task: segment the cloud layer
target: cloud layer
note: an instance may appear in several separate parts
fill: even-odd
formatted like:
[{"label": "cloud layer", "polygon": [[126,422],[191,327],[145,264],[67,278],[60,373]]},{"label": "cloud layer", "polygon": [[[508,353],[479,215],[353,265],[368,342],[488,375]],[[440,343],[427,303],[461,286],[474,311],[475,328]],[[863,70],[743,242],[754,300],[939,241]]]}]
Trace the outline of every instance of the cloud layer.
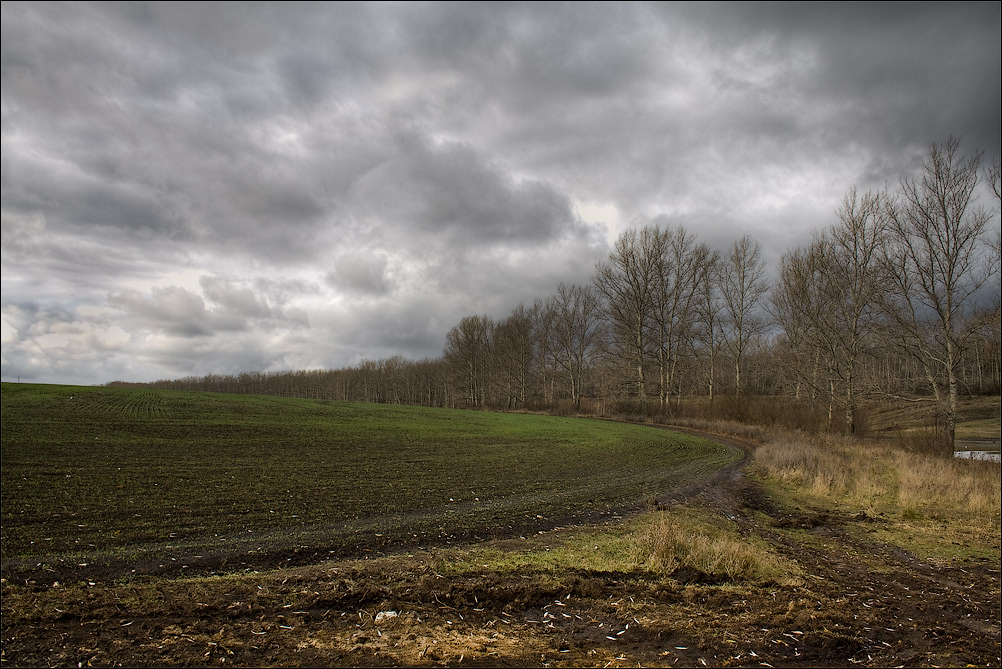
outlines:
[{"label": "cloud layer", "polygon": [[954,135],[994,157],[1000,146],[1000,12],[998,3],[898,5],[337,3],[320,5],[188,3],[2,4],[2,379],[86,383],[312,367],[334,367],[391,355],[437,356],[448,329],[467,313],[503,315],[520,302],[551,294],[559,282],[585,282],[621,230],[655,220],[686,225],[709,244],[723,247],[746,232],[762,242],[770,261],[829,222],[844,190],[893,184],[920,162],[930,143]]}]

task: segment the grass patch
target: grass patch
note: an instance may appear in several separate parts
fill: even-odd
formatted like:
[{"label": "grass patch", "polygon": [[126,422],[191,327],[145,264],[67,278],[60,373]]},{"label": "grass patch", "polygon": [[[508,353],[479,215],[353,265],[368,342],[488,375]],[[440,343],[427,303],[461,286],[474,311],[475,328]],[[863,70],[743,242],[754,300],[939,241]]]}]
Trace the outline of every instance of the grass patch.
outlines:
[{"label": "grass patch", "polygon": [[617,524],[582,530],[566,531],[501,544],[474,546],[439,556],[439,570],[454,574],[485,570],[512,573],[548,572],[554,575],[584,571],[606,573],[642,573],[654,581],[664,579],[716,583],[739,581],[765,583],[796,584],[800,582],[799,569],[770,549],[759,536],[740,536],[735,525],[713,510],[687,506],[643,513]]},{"label": "grass patch", "polygon": [[668,575],[684,573],[730,580],[781,582],[787,584],[798,582],[798,569],[768,548],[759,537],[739,535],[735,527],[705,509],[680,508],[672,511],[656,511],[639,520],[640,527],[635,531],[634,558],[639,564]]},{"label": "grass patch", "polygon": [[955,564],[969,562],[986,562],[997,566],[1000,559],[1000,538],[998,534],[992,536],[959,523],[949,523],[922,517],[911,517],[911,519],[903,518],[896,522],[877,525],[866,533],[870,538],[886,542],[900,547],[904,547],[917,558],[928,561]]},{"label": "grass patch", "polygon": [[999,442],[1000,436],[999,417],[991,417],[968,420],[958,424],[956,432],[957,440],[992,441]]},{"label": "grass patch", "polygon": [[787,436],[760,446],[755,453],[755,466],[760,473],[795,487],[818,501],[840,501],[863,509],[901,514],[907,513],[962,520],[986,531],[998,531],[1002,501],[999,463],[963,460],[907,451],[884,442],[859,441],[829,436],[806,438]]},{"label": "grass patch", "polygon": [[804,438],[787,436],[772,441],[756,449],[753,466],[758,480],[767,489],[771,499],[786,509],[807,515],[831,513],[855,516],[862,511],[874,522],[850,523],[844,527],[862,539],[883,541],[900,547],[920,558],[946,561],[985,560],[998,561],[1000,554],[1000,511],[1002,507],[1002,486],[999,463],[955,459],[908,450],[883,442],[856,441],[833,437]]},{"label": "grass patch", "polygon": [[569,531],[565,530],[506,542],[482,545],[475,545],[451,552],[441,563],[441,569],[455,573],[479,570],[485,568],[494,571],[514,573],[523,571],[556,573],[568,570],[588,570],[602,572],[616,572],[629,571],[637,566],[631,558],[631,548],[634,537],[627,524],[622,523],[607,526]]}]

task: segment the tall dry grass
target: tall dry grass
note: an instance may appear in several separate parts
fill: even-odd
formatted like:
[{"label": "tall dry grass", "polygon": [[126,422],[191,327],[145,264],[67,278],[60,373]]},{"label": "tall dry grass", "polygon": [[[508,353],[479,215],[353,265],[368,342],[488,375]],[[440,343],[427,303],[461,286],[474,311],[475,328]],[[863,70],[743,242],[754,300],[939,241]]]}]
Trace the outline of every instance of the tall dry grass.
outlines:
[{"label": "tall dry grass", "polygon": [[708,575],[729,580],[748,580],[782,582],[796,579],[797,569],[755,542],[742,537],[720,525],[715,526],[705,521],[697,519],[684,511],[660,511],[651,514],[640,530],[633,545],[635,562],[653,570],[672,575],[683,569],[693,570]]},{"label": "tall dry grass", "polygon": [[761,446],[755,451],[755,465],[762,473],[801,488],[813,494],[842,500],[870,508],[890,507],[904,513],[917,512],[930,515],[953,516],[958,514],[985,528],[998,528],[1002,506],[1002,483],[999,463],[955,459],[931,453],[904,449],[890,442],[860,441],[827,435],[814,435],[809,437],[783,436]]},{"label": "tall dry grass", "polygon": [[749,424],[727,419],[711,419],[684,417],[676,417],[665,420],[667,425],[699,430],[716,434],[732,436],[757,442],[764,441],[772,437],[773,431],[761,425]]}]

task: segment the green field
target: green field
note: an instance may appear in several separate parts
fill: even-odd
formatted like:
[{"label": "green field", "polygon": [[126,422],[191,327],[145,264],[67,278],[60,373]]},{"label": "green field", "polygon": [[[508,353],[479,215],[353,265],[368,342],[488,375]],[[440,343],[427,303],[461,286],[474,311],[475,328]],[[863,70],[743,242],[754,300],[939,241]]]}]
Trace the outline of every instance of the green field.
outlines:
[{"label": "green field", "polygon": [[2,555],[4,572],[79,564],[103,565],[113,572],[154,571],[172,567],[234,568],[311,561],[333,554],[341,555],[477,537],[513,536],[540,527],[600,516],[655,498],[741,457],[739,450],[654,428],[584,419],[218,394],[89,387],[2,384]]}]

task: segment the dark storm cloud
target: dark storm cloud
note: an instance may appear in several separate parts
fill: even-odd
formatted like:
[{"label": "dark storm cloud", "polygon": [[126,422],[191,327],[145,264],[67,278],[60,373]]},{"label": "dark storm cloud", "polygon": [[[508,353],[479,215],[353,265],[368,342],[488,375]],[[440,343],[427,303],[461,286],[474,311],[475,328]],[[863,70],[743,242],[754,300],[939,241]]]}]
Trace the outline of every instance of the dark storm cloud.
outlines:
[{"label": "dark storm cloud", "polygon": [[845,188],[894,184],[920,161],[931,142],[959,134],[967,151],[1000,152],[1000,4],[506,3],[4,3],[0,30],[2,78],[3,373],[39,379],[85,381],[339,365],[384,355],[434,355],[452,324],[471,312],[502,316],[516,304],[547,296],[561,282],[585,282],[621,230],[653,221],[684,225],[718,249],[745,233],[758,237],[770,259],[829,222]]},{"label": "dark storm cloud", "polygon": [[493,164],[468,145],[447,141],[434,146],[421,136],[401,137],[393,158],[374,168],[356,181],[351,192],[361,211],[369,210],[370,215],[400,228],[400,233],[448,235],[453,244],[473,246],[494,242],[537,243],[553,239],[564,230],[577,225],[568,197],[542,182],[530,179],[516,180],[500,166]]},{"label": "dark storm cloud", "polygon": [[[996,151],[1001,137],[997,117],[1000,92],[1000,4],[990,3],[868,3],[864,6],[841,3],[753,3],[659,6],[667,20],[677,16],[694,22],[692,27],[704,35],[711,50],[745,57],[768,71],[787,62],[787,85],[772,90],[783,92],[786,102],[799,107],[797,114],[820,149],[837,150],[842,144],[857,143],[876,153],[920,149],[951,134],[962,136],[970,145]],[[726,70],[716,75],[727,79]],[[791,139],[802,134],[790,131]]]},{"label": "dark storm cloud", "polygon": [[[628,36],[634,52],[648,56],[639,65],[616,57],[615,46],[607,50],[609,71],[616,73],[612,89],[562,86],[561,96],[544,94],[552,85],[549,73],[560,73],[564,60],[537,59],[537,72],[518,81],[527,88],[501,89],[497,98],[515,117],[520,90],[531,90],[538,109],[553,111],[532,116],[532,123],[515,123],[502,137],[540,171],[569,171],[590,188],[607,190],[627,207],[630,200],[647,199],[660,189],[689,191],[690,179],[706,185],[713,176],[699,172],[698,166],[710,164],[718,184],[730,171],[772,162],[844,160],[856,163],[850,178],[870,179],[873,172],[896,173],[932,142],[957,133],[972,147],[997,147],[999,142],[999,5],[900,6],[841,5],[677,4],[630,6],[605,32]],[[548,35],[547,42],[556,54],[573,54],[589,43],[587,30]],[[602,70],[602,62],[588,62],[589,71]],[[604,46],[598,42],[596,61],[601,61]],[[598,156],[605,169],[595,170]],[[673,206],[669,196],[662,206]]]},{"label": "dark storm cloud", "polygon": [[[252,38],[269,30],[235,13],[235,5],[192,16],[158,5],[147,12],[118,14],[113,6],[64,7],[42,4],[19,31],[5,18],[4,51],[5,100],[4,207],[12,212],[43,213],[52,229],[70,229],[89,235],[157,237],[242,250],[253,255],[265,248],[275,257],[300,258],[311,250],[313,235],[327,206],[319,183],[310,177],[308,157],[292,153],[272,136],[289,126],[309,120],[283,117],[290,105],[264,54],[257,53]],[[231,40],[242,35],[246,43],[203,35],[209,25]],[[19,49],[36,53],[40,58],[23,57]],[[32,29],[40,25],[44,40]]]},{"label": "dark storm cloud", "polygon": [[338,313],[336,330],[343,335],[338,340],[343,344],[351,344],[355,350],[370,348],[374,354],[370,359],[398,355],[400,350],[410,350],[421,356],[434,356],[441,352],[442,343],[439,334],[442,326],[451,327],[453,323],[436,322],[434,318],[429,319],[428,315],[441,311],[441,305],[435,296],[423,297],[419,296],[398,305],[392,310],[377,302],[364,303]]}]

